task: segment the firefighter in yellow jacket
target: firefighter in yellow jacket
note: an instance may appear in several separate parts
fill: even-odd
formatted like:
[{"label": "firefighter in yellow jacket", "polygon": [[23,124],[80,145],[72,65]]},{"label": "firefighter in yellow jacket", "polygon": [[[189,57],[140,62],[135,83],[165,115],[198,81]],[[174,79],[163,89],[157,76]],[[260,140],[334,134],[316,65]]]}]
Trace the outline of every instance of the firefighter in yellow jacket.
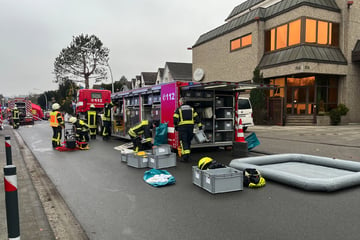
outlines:
[{"label": "firefighter in yellow jacket", "polygon": [[90,105],[90,109],[91,110],[87,111],[87,124],[89,128],[90,138],[92,139],[96,139],[97,121],[97,113],[93,104]]},{"label": "firefighter in yellow jacket", "polygon": [[53,131],[52,144],[53,148],[60,147],[61,145],[62,132],[62,128],[64,128],[65,124],[63,116],[59,110],[60,109],[60,105],[58,103],[54,103],[52,106],[52,111],[50,114],[50,126],[52,127]]},{"label": "firefighter in yellow jacket", "polygon": [[180,107],[177,108],[173,116],[174,125],[175,129],[179,134],[180,145],[181,149],[181,162],[190,162],[191,145],[191,141],[194,135],[193,132],[194,128],[194,124],[197,124],[200,130],[202,129],[202,125],[200,121],[200,118],[197,113],[191,106],[186,104],[183,98],[180,98],[179,103]]},{"label": "firefighter in yellow jacket", "polygon": [[20,124],[20,114],[19,109],[15,106],[12,110],[12,117],[13,129],[15,129],[19,128]]},{"label": "firefighter in yellow jacket", "polygon": [[102,119],[103,121],[103,130],[102,132],[103,140],[108,140],[111,135],[111,110],[114,105],[111,101],[110,103],[105,103],[103,115]]},{"label": "firefighter in yellow jacket", "polygon": [[144,120],[140,122],[140,123],[133,127],[129,129],[128,133],[133,143],[133,149],[136,153],[137,152],[141,150],[148,150],[152,148],[152,130],[154,126],[153,127],[153,122],[148,120]]},{"label": "firefighter in yellow jacket", "polygon": [[88,148],[89,134],[88,136],[89,129],[88,125],[82,120],[75,117],[71,117],[69,120],[73,125],[74,131],[75,129],[75,135],[77,142],[78,145],[80,149],[90,149]]}]

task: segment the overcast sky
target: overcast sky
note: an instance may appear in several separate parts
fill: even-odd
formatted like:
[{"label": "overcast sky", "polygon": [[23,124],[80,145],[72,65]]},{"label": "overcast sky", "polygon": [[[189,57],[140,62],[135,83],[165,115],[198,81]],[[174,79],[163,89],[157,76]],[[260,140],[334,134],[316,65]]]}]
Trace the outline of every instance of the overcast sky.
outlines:
[{"label": "overcast sky", "polygon": [[[113,74],[114,81],[119,80],[123,74],[129,81],[142,72],[156,72],[159,67],[164,67],[165,62],[192,62],[192,54],[187,48],[192,46],[201,34],[205,33],[223,24],[233,8],[245,0],[228,0],[224,1],[214,0],[55,0],[0,0],[0,64],[1,82],[0,93],[5,96],[26,95],[30,93],[41,93],[45,91],[58,89],[58,85],[54,83],[53,64],[60,51],[72,42],[73,36],[77,36],[82,33],[97,36],[110,51],[110,64]],[[111,83],[110,79],[104,83]]]}]

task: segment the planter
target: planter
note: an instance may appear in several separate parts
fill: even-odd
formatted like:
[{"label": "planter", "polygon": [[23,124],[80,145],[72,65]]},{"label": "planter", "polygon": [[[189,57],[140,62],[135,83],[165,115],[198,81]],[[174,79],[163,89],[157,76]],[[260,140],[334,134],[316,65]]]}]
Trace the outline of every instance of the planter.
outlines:
[{"label": "planter", "polygon": [[330,124],[330,117],[327,115],[317,115],[316,117],[317,125],[320,126],[329,126]]}]

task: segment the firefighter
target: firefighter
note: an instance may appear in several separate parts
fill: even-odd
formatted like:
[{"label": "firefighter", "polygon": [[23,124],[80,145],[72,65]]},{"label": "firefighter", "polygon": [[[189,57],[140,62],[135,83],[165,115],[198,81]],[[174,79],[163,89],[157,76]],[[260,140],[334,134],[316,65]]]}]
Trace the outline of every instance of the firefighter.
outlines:
[{"label": "firefighter", "polygon": [[136,153],[137,152],[141,150],[148,150],[152,148],[152,129],[156,126],[155,122],[147,120],[144,120],[140,122],[140,123],[133,127],[129,129],[128,133],[133,143],[133,149]]},{"label": "firefighter", "polygon": [[13,129],[15,129],[19,128],[20,122],[20,113],[17,107],[15,106],[12,110],[12,117]]},{"label": "firefighter", "polygon": [[60,106],[58,103],[54,103],[52,106],[52,111],[50,114],[50,126],[52,127],[53,131],[52,144],[53,148],[60,147],[61,145],[62,132],[62,128],[64,128],[65,124],[63,116],[59,110],[60,110]]},{"label": "firefighter", "polygon": [[89,128],[87,124],[82,120],[75,117],[71,117],[69,120],[73,125],[74,126],[76,139],[78,143],[79,148],[82,149],[88,149],[88,145],[89,137],[88,132],[89,134]]},{"label": "firefighter", "polygon": [[103,140],[108,140],[111,135],[111,110],[114,105],[111,101],[110,103],[105,103],[104,107],[104,111],[102,119],[103,121],[103,130],[102,132]]},{"label": "firefighter", "polygon": [[97,121],[97,112],[96,112],[94,104],[92,104],[90,105],[90,109],[91,110],[87,111],[87,124],[89,128],[90,138],[92,139],[96,139]]},{"label": "firefighter", "polygon": [[185,100],[182,98],[179,99],[179,107],[175,111],[173,118],[175,130],[178,131],[180,143],[181,160],[179,161],[186,162],[190,162],[191,145],[191,141],[193,137],[194,124],[197,124],[200,130],[202,129],[202,125],[200,121],[200,117],[190,105],[185,104]]}]

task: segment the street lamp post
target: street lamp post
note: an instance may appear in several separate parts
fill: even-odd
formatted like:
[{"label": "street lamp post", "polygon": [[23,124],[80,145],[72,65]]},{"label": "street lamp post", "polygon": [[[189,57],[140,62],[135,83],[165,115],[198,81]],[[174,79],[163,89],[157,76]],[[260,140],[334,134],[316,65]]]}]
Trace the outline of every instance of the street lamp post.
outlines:
[{"label": "street lamp post", "polygon": [[106,61],[108,67],[110,71],[111,80],[112,86],[112,93],[114,93],[114,86],[113,77],[112,70],[110,66],[108,61],[110,60],[108,58]]}]

